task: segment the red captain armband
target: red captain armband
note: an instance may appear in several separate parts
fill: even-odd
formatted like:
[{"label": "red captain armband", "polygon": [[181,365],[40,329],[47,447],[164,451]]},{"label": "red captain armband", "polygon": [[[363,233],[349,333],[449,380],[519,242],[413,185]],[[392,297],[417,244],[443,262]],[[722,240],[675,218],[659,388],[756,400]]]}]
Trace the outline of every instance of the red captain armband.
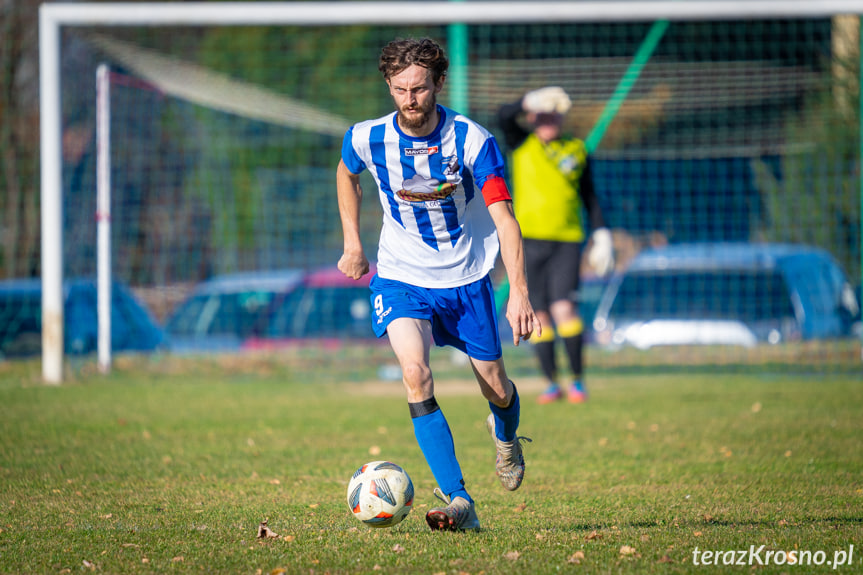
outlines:
[{"label": "red captain armband", "polygon": [[511,200],[511,196],[504,179],[501,177],[489,177],[486,181],[482,188],[482,194],[487,206],[500,201]]}]

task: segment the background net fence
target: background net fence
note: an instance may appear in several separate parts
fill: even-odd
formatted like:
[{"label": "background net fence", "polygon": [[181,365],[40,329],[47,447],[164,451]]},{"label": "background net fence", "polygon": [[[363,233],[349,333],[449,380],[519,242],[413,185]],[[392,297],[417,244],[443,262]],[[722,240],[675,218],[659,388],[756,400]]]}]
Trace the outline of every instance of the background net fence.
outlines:
[{"label": "background net fence", "polygon": [[[393,106],[376,65],[381,47],[393,38],[430,36],[440,41],[459,64],[439,100],[456,106],[502,138],[494,115],[501,104],[518,99],[526,90],[552,84],[564,87],[575,104],[565,120],[569,133],[588,138],[654,24],[649,22],[467,25],[464,45],[451,45],[453,29],[447,26],[97,27],[63,29],[61,55],[64,277],[96,277],[96,67],[105,62],[110,68],[113,277],[129,286],[162,323],[197,283],[224,273],[316,268],[335,264],[343,246],[334,186],[343,133],[351,123],[389,113]],[[616,246],[619,272],[644,248],[695,242],[792,242],[823,248],[837,261],[855,287],[860,284],[859,29],[857,17],[837,16],[830,18],[670,22],[647,59],[596,148],[595,182]],[[0,203],[4,219],[0,277],[39,276],[37,137],[33,83],[26,65],[28,39],[9,33],[2,52]],[[590,346],[588,365],[611,368],[698,362],[709,365],[789,363],[802,357],[821,372],[859,363],[859,337],[855,341],[854,318],[847,315],[842,335],[746,348],[735,346],[606,351]],[[374,185],[366,178],[362,232],[369,256],[374,257],[381,216]]]}]

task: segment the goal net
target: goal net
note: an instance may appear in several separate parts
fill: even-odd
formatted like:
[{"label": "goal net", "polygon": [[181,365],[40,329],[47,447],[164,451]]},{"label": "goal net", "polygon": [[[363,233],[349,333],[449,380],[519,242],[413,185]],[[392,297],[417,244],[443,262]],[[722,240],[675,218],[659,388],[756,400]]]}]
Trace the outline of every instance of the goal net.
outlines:
[{"label": "goal net", "polygon": [[[396,37],[432,36],[446,47],[452,64],[440,102],[472,117],[502,139],[496,109],[538,86],[561,85],[574,101],[564,127],[593,147],[595,186],[614,238],[618,272],[624,272],[643,250],[686,244],[789,244],[809,246],[827,252],[852,287],[860,284],[860,28],[851,2],[759,2],[539,2],[287,3],[44,5],[42,27],[43,283],[57,286],[59,277],[96,277],[96,68],[105,63],[110,71],[111,260],[113,279],[128,285],[162,322],[197,283],[225,273],[317,268],[335,263],[343,247],[334,180],[344,132],[352,123],[390,113],[393,105],[376,66],[381,47]],[[628,346],[620,334],[600,335],[591,323],[606,285],[585,266],[580,304],[588,323],[588,369],[692,363],[740,365],[784,364],[797,357],[823,371],[860,359],[852,307],[843,278],[797,269],[777,287],[753,272],[709,273],[701,269],[681,271],[674,286],[650,284],[645,271],[640,290],[619,288],[619,297],[649,293],[663,319],[718,321],[790,311],[776,328],[750,329],[756,339],[714,341],[684,329],[680,340]],[[367,255],[374,257],[381,215],[373,183],[366,181],[361,224]],[[60,216],[45,215],[52,198],[62,202]],[[695,304],[674,305],[690,291],[697,292]],[[58,96],[56,115],[49,99]]]}]

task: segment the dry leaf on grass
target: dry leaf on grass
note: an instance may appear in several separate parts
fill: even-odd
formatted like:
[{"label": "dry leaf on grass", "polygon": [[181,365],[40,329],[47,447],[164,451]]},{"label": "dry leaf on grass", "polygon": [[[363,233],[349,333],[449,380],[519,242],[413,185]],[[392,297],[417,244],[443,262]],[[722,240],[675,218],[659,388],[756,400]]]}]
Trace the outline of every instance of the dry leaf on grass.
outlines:
[{"label": "dry leaf on grass", "polygon": [[268,519],[260,523],[257,536],[259,538],[276,538],[280,536],[271,530],[268,526]]},{"label": "dry leaf on grass", "polygon": [[594,530],[586,536],[585,537],[586,540],[590,541],[602,538],[602,534],[597,532],[598,531]]},{"label": "dry leaf on grass", "polygon": [[635,548],[627,545],[623,545],[620,549],[620,555],[630,557],[640,557],[640,555]]},{"label": "dry leaf on grass", "polygon": [[395,553],[401,553],[405,551],[405,549],[402,545],[398,544],[397,544],[392,547],[392,551]]},{"label": "dry leaf on grass", "polygon": [[522,503],[518,505],[512,510],[515,512],[522,512],[526,509],[527,505],[526,503]]},{"label": "dry leaf on grass", "polygon": [[514,561],[518,560],[520,557],[520,553],[517,551],[510,551],[505,554],[504,557],[509,560]]},{"label": "dry leaf on grass", "polygon": [[657,562],[660,563],[671,563],[675,562],[670,558],[670,556],[666,554],[661,557]]},{"label": "dry leaf on grass", "polygon": [[269,575],[284,575],[287,573],[287,569],[282,567],[279,567],[269,572]]},{"label": "dry leaf on grass", "polygon": [[584,551],[577,551],[568,558],[567,562],[573,564],[579,564],[584,560],[585,556]]}]

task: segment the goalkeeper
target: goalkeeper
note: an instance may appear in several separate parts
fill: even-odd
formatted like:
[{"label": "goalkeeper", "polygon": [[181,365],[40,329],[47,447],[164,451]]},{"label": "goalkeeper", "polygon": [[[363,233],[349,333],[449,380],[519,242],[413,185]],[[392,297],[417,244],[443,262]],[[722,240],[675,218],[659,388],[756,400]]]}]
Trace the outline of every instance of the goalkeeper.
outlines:
[{"label": "goalkeeper", "polygon": [[562,399],[565,393],[559,384],[555,353],[555,338],[562,340],[574,378],[567,390],[568,400],[574,404],[587,400],[583,369],[584,324],[572,297],[579,285],[581,253],[588,237],[582,213],[586,210],[593,239],[587,260],[600,277],[607,275],[614,267],[611,232],[607,228],[593,187],[588,152],[583,141],[562,136],[562,122],[572,103],[563,89],[553,86],[527,92],[519,101],[504,105],[499,109],[498,118],[511,154],[511,173],[514,212],[522,230],[530,300],[542,327],[541,336],[536,335],[530,340],[535,347],[541,369],[548,382],[548,387],[538,398],[539,403],[544,404]]}]

